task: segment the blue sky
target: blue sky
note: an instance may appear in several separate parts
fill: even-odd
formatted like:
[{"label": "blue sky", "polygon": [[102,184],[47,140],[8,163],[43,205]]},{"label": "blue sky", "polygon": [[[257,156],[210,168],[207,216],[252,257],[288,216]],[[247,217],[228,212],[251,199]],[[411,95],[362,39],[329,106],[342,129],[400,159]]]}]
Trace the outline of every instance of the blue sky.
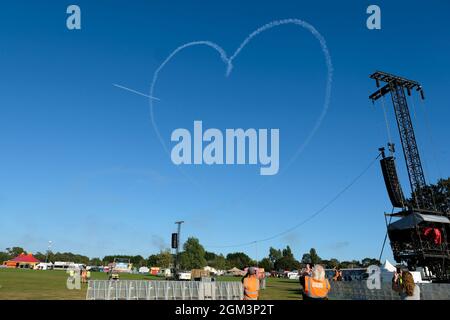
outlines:
[{"label": "blue sky", "polygon": [[[269,247],[291,246],[297,258],[314,246],[323,258],[354,259],[378,257],[385,232],[383,212],[391,210],[378,164],[374,165],[358,182],[322,213],[293,232],[255,246],[216,248],[266,238],[289,228],[311,215],[336,195],[376,157],[378,148],[387,142],[386,126],[380,104],[373,106],[367,97],[376,87],[367,75],[379,69],[421,81],[427,98],[423,105],[415,98],[415,126],[428,181],[450,176],[449,132],[447,128],[450,108],[447,91],[450,84],[450,43],[448,20],[450,5],[447,1],[378,1],[382,11],[382,30],[371,31],[365,28],[367,1],[227,1],[76,1],[82,11],[82,30],[70,31],[66,28],[66,1],[18,1],[3,5],[0,14],[0,149],[0,247],[21,246],[33,252],[46,250],[48,240],[53,240],[53,251],[73,251],[93,257],[116,253],[148,255],[169,245],[170,235],[175,229],[174,220],[185,220],[181,237],[195,236],[210,250],[225,253],[243,250],[254,258],[266,255]],[[148,94],[154,71],[177,46],[196,40],[213,40],[231,55],[250,32],[272,20],[295,18],[309,22],[323,35],[330,50],[334,71],[330,108],[319,130],[304,151],[286,171],[274,176],[259,176],[259,166],[194,166],[177,168],[162,147],[151,124],[149,105],[147,98],[113,87],[114,82]],[[162,101],[155,103],[155,118],[165,143],[171,148],[170,133],[177,128],[193,129],[193,120],[202,120],[204,128],[280,128],[280,172],[308,135],[323,106],[327,68],[318,42],[307,30],[294,26],[280,26],[257,37],[235,58],[233,73],[224,78],[225,66],[214,51],[205,47],[194,47],[183,51],[164,68],[156,85],[155,94]],[[408,189],[402,154],[398,143],[398,159],[404,188]],[[388,114],[394,139],[398,140],[391,105]],[[385,257],[391,258],[391,250],[387,248]]]}]

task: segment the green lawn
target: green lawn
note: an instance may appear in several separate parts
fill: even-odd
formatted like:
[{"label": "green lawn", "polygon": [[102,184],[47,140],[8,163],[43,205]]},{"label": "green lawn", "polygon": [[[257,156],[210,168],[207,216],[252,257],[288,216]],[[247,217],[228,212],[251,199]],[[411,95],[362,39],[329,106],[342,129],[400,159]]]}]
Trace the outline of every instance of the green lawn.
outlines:
[{"label": "green lawn", "polygon": [[[64,271],[46,271],[15,269],[0,269],[0,299],[26,299],[49,300],[65,300],[80,299],[84,300],[86,295],[86,284],[82,284],[82,290],[68,290],[66,287],[66,281],[68,274]],[[269,278],[267,282],[267,286],[266,290],[261,290],[261,299],[270,300],[284,299],[289,300],[296,300],[300,299],[299,285],[298,281],[283,279]],[[120,274],[121,279],[149,280],[160,279],[159,277],[144,275]],[[107,273],[91,272],[91,279],[107,280]],[[219,277],[218,281],[240,281],[240,278],[232,277]]]},{"label": "green lawn", "polygon": [[260,290],[260,299],[265,300],[300,300],[301,298],[300,288],[300,284],[298,280],[291,280],[283,278],[268,278],[265,290]]}]

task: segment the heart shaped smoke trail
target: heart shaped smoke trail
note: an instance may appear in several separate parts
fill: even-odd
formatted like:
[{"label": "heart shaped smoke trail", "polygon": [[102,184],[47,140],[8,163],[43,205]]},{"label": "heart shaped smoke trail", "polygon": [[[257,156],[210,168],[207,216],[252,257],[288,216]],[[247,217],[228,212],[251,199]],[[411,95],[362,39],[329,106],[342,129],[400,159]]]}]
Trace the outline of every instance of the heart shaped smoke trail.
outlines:
[{"label": "heart shaped smoke trail", "polygon": [[[320,127],[323,120],[327,113],[330,104],[333,69],[331,58],[326,42],[322,35],[310,24],[300,19],[284,19],[271,22],[262,26],[250,34],[246,38],[229,59],[225,50],[214,42],[208,41],[195,41],[184,44],[175,49],[160,65],[155,72],[153,78],[150,88],[150,92],[149,96],[153,98],[155,86],[158,80],[159,74],[168,62],[181,51],[189,47],[201,45],[207,46],[215,50],[219,53],[220,57],[227,67],[225,76],[229,76],[233,68],[233,61],[250,41],[255,37],[268,30],[282,25],[286,25],[290,24],[297,25],[309,31],[319,42],[324,55],[327,68],[327,79],[325,91],[325,97],[323,107],[321,113],[317,119],[314,126],[304,141],[299,147],[285,167],[286,170],[290,165],[306,147]],[[159,140],[165,151],[170,155],[170,152],[159,131],[154,115],[154,104],[153,99],[149,99],[151,119],[152,125]]]}]

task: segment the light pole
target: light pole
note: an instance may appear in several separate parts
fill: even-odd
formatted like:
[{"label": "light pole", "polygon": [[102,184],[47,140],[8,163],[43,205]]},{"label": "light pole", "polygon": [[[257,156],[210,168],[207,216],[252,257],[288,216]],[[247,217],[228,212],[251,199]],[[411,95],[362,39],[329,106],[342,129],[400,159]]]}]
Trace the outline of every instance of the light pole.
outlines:
[{"label": "light pole", "polygon": [[47,250],[45,263],[49,262],[48,261],[48,258],[51,247],[52,241],[48,241],[48,250]]},{"label": "light pole", "polygon": [[181,228],[181,224],[185,222],[183,221],[178,221],[174,223],[178,225],[177,230],[177,238],[176,255],[175,272],[177,276],[179,269],[179,252],[180,240]]},{"label": "light pole", "polygon": [[258,245],[257,241],[255,241],[255,245],[256,257],[256,267],[259,267],[258,258]]}]

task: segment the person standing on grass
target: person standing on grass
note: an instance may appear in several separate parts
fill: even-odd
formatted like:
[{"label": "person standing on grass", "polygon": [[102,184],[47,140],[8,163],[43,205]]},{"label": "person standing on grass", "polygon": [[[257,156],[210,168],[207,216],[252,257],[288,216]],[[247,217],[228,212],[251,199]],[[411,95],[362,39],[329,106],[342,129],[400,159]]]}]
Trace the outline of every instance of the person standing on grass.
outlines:
[{"label": "person standing on grass", "polygon": [[342,281],[343,279],[342,274],[342,270],[341,272],[340,268],[335,268],[334,271],[333,281]]},{"label": "person standing on grass", "polygon": [[308,262],[302,272],[302,274],[305,276],[310,276],[312,275],[312,271],[311,266]]},{"label": "person standing on grass", "polygon": [[312,276],[304,276],[304,294],[303,296],[305,300],[328,300],[328,294],[331,288],[328,279],[325,278],[325,269],[320,265],[315,265],[312,271]]},{"label": "person standing on grass", "polygon": [[266,283],[267,279],[265,274],[263,274],[260,279],[260,288],[264,290],[265,288],[266,290]]},{"label": "person standing on grass", "polygon": [[[305,277],[308,276],[312,276],[312,270],[310,264],[306,264],[305,268],[302,269],[299,279],[300,284],[302,288],[305,288]],[[302,291],[302,296],[304,300],[305,298],[305,294],[303,289]]]},{"label": "person standing on grass", "polygon": [[244,289],[244,300],[258,300],[259,294],[260,285],[256,270],[254,267],[249,267],[246,275],[242,280],[243,285]]},{"label": "person standing on grass", "polygon": [[83,268],[81,273],[82,283],[87,283],[87,273],[86,269]]}]

